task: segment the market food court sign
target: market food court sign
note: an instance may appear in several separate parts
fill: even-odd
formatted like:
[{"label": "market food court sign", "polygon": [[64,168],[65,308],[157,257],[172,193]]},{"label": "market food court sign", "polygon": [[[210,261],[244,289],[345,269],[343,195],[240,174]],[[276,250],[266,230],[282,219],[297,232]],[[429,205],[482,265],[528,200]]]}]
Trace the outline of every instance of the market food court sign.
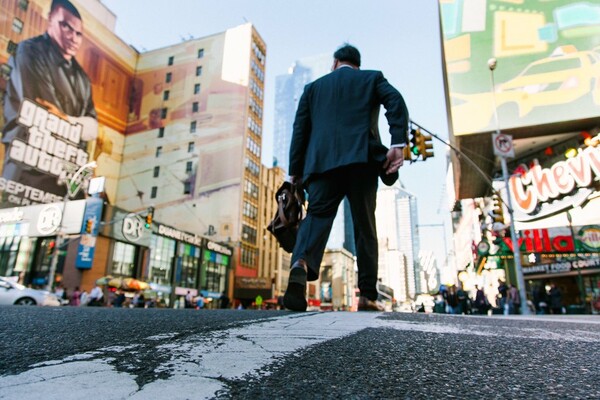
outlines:
[{"label": "market food court sign", "polygon": [[524,222],[543,218],[552,215],[569,208],[581,206],[594,191],[590,188],[596,181],[600,180],[600,147],[587,147],[575,157],[556,163],[549,168],[543,168],[537,163],[523,174],[519,176],[512,176],[509,182],[515,220]]}]

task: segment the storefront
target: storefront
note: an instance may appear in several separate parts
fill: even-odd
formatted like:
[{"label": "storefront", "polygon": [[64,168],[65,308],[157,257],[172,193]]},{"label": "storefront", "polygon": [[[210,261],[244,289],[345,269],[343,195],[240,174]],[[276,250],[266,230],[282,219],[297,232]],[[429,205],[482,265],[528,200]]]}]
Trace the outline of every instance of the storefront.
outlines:
[{"label": "storefront", "polygon": [[227,280],[232,249],[194,234],[182,231],[163,224],[156,224],[151,240],[151,247],[148,270],[146,279],[156,291],[158,296],[168,307],[184,307],[185,298],[188,294],[196,300],[201,292],[208,308],[214,308],[218,307],[215,300],[219,298],[222,292],[227,290]]},{"label": "storefront", "polygon": [[[519,233],[523,273],[531,300],[534,292],[555,284],[560,291],[562,304],[567,312],[578,312],[595,313],[599,311],[595,306],[600,298],[600,194],[597,182],[600,177],[600,150],[597,139],[584,132],[577,137],[555,146],[545,149],[546,157],[533,158],[518,161],[509,182],[516,229]],[[512,241],[505,236],[500,243],[500,252],[512,253]]]},{"label": "storefront", "polygon": [[240,303],[243,308],[250,308],[256,301],[259,296],[263,300],[272,298],[272,283],[271,279],[264,277],[236,277],[234,294],[235,300],[234,305],[237,307]]},{"label": "storefront", "polygon": [[[82,230],[83,218],[86,205],[86,200],[73,201],[4,209],[0,210],[0,276],[18,276],[19,283],[42,288],[46,287],[51,274],[51,265],[57,241],[57,235],[79,234]],[[60,282],[63,278],[64,266],[68,251],[74,253],[77,247],[74,242],[64,241],[64,245],[56,253],[57,260],[55,275],[55,282]]]},{"label": "storefront", "polygon": [[218,300],[223,293],[227,293],[228,285],[228,279],[230,267],[230,261],[233,253],[233,249],[215,242],[207,240],[206,245],[202,253],[201,284],[201,292],[207,303],[207,308],[219,308]]}]

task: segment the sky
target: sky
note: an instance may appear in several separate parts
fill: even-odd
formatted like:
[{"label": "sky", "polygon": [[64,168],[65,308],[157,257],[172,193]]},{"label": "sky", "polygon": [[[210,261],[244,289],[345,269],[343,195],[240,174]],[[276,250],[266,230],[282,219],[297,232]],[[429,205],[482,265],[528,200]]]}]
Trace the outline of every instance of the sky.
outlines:
[{"label": "sky", "polygon": [[[437,0],[293,0],[221,0],[217,1],[197,0],[101,0],[117,17],[116,34],[140,51],[151,50],[175,44],[192,37],[199,38],[211,35],[248,22],[252,23],[267,45],[262,161],[267,166],[272,166],[275,82],[276,76],[285,74],[295,60],[319,54],[331,53],[346,41],[361,50],[363,69],[381,70],[390,83],[402,93],[409,109],[411,120],[447,140],[448,130],[443,81]],[[447,251],[451,250],[448,202],[445,189],[447,157],[447,146],[433,139],[435,158],[403,166],[400,171],[400,178],[407,190],[418,198],[419,225],[435,225],[420,227],[421,250],[434,251],[440,266],[445,263]],[[387,124],[382,117],[380,130],[383,141],[389,143]]]}]

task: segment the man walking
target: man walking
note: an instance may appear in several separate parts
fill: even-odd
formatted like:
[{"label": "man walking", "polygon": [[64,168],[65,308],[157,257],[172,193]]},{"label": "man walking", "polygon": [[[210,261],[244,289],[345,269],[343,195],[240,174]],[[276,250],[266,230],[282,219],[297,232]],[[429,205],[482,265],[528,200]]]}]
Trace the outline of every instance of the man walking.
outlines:
[{"label": "man walking", "polygon": [[[380,71],[360,71],[361,55],[355,47],[347,44],[336,50],[331,73],[307,85],[298,105],[290,150],[290,178],[293,183],[302,185],[309,194],[309,205],[306,218],[300,224],[297,241],[293,251],[289,282],[283,301],[286,308],[295,311],[305,311],[307,307],[305,294],[307,281],[317,280],[324,251],[339,204],[346,196],[349,201],[353,220],[358,265],[359,311],[382,311],[381,307],[377,304],[378,250],[375,220],[376,195],[379,175],[387,185],[393,184],[404,161],[402,149],[406,144],[409,116],[403,97],[384,77]],[[377,126],[379,109],[382,104],[385,108],[391,136],[391,149],[387,149],[381,142]]]}]

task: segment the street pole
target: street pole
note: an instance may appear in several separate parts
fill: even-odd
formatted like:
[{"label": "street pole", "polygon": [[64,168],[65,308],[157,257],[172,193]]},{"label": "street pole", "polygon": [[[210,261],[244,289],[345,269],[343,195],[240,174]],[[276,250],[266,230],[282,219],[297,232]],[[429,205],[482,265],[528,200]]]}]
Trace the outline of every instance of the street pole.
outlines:
[{"label": "street pole", "polygon": [[73,181],[75,181],[84,170],[88,168],[92,169],[96,168],[97,164],[94,160],[80,167],[73,176],[72,178],[67,180],[67,192],[63,200],[63,207],[54,248],[53,250],[50,268],[46,290],[48,291],[52,291],[57,268],[60,251],[64,241],[63,223],[66,210],[67,203],[69,199],[71,191],[70,187]]},{"label": "street pole", "polygon": [[[582,275],[581,273],[581,269],[578,264],[577,270],[578,274],[578,283],[580,295],[579,294],[580,304],[585,307],[585,289],[583,283]],[[572,240],[573,240],[574,251],[577,259],[578,258],[576,245],[575,242],[575,234],[573,230],[572,221],[572,217],[569,210],[567,210],[566,213]]]},{"label": "street pole", "polygon": [[[521,313],[524,315],[530,315],[530,313],[527,302],[527,297],[521,261],[520,248],[516,232],[514,221],[514,216],[509,181],[509,177],[506,156],[499,156],[501,163],[503,176],[506,192],[507,204],[510,220],[510,226],[511,238],[513,249],[513,256],[515,268],[515,272],[521,300]],[[497,64],[497,60],[493,58],[488,61],[488,66],[490,70],[492,87],[492,92],[496,129],[496,133],[500,134],[499,120],[498,116],[495,92],[494,71]]]}]

